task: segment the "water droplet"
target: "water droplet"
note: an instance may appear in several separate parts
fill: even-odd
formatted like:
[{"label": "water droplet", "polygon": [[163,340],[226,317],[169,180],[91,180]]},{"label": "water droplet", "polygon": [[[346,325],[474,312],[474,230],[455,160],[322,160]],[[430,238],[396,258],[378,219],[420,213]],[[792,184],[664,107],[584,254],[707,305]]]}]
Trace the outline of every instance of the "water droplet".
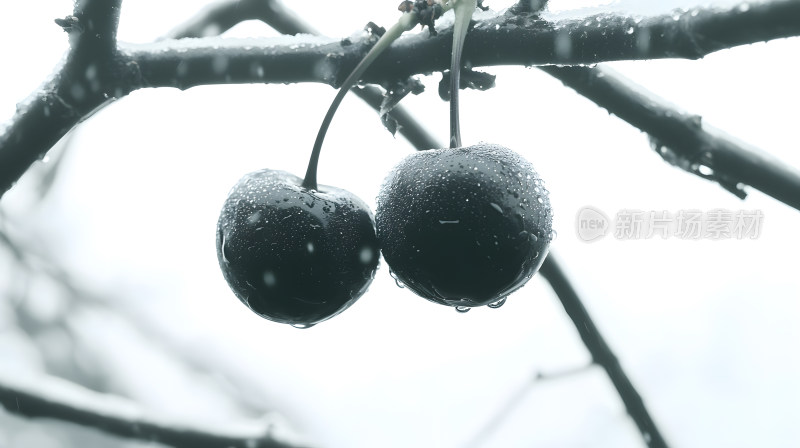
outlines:
[{"label": "water droplet", "polygon": [[749,11],[750,7],[750,5],[746,3],[742,3],[744,4],[739,5],[738,10],[741,12],[745,12]]},{"label": "water droplet", "polygon": [[257,211],[253,213],[247,218],[248,223],[252,225],[254,225],[258,223],[261,217],[261,211]]},{"label": "water droplet", "polygon": [[629,27],[626,31],[627,35],[628,33],[629,35],[634,33],[634,27]]},{"label": "water droplet", "polygon": [[220,244],[221,249],[221,253],[223,261],[227,264],[229,261],[226,255],[226,237],[224,233],[223,234],[221,238],[221,246]]},{"label": "water droplet", "polygon": [[395,280],[396,285],[400,288],[405,288],[405,286],[399,279],[394,272],[390,269],[389,271],[389,275]]},{"label": "water droplet", "polygon": [[366,246],[361,249],[359,256],[359,258],[362,264],[369,264],[373,259],[373,251],[370,247]]},{"label": "water droplet", "polygon": [[502,307],[505,304],[506,300],[506,298],[505,297],[493,303],[486,305],[490,308],[495,309]]},{"label": "water droplet", "polygon": [[491,207],[495,209],[498,212],[502,214],[503,212],[503,211],[502,207],[495,203],[490,203]]},{"label": "water droplet", "polygon": [[270,288],[275,286],[276,284],[276,277],[274,273],[270,270],[266,270],[263,274],[263,281],[265,285],[265,286],[270,287]]},{"label": "water droplet", "polygon": [[470,311],[470,307],[464,306],[456,306],[455,309],[458,313],[466,313]]},{"label": "water droplet", "polygon": [[292,323],[291,326],[298,329],[308,329],[314,326],[315,324],[296,323]]},{"label": "water droplet", "polygon": [[443,225],[448,224],[459,224],[460,222],[460,220],[439,220],[439,223]]},{"label": "water droplet", "polygon": [[315,249],[313,242],[309,241],[306,246],[308,253],[313,254]]},{"label": "water droplet", "polygon": [[219,56],[214,57],[212,61],[212,69],[215,74],[219,75],[223,74],[227,70],[229,63],[228,57],[221,55],[217,55]]}]

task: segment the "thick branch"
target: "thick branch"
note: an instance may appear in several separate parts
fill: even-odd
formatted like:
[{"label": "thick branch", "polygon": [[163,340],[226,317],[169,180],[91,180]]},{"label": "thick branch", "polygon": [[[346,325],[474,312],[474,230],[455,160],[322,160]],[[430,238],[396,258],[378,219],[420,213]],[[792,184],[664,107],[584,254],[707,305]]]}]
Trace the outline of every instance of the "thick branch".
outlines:
[{"label": "thick branch", "polygon": [[206,425],[201,428],[147,416],[144,411],[123,399],[90,391],[79,386],[54,378],[27,378],[23,382],[20,377],[0,376],[0,403],[8,412],[29,417],[39,417],[56,419],[89,427],[122,437],[155,442],[179,448],[299,448],[304,445],[278,439],[272,432],[279,430],[268,421],[250,423],[246,427],[215,430]]},{"label": "thick branch", "polygon": [[66,62],[52,79],[20,105],[9,126],[0,132],[0,196],[5,193],[36,160],[43,157],[48,150],[76,124],[87,117],[98,107],[115,95],[120,97],[128,92],[116,87],[122,74],[116,54],[116,32],[119,19],[121,0],[81,0],[76,2],[73,15],[55,21],[69,34],[71,49]]},{"label": "thick branch", "polygon": [[70,34],[70,42],[73,49],[73,55],[84,55],[88,57],[109,57],[116,47],[116,35],[120,14],[121,0],[80,0],[75,2],[75,6],[73,16],[55,21]]},{"label": "thick branch", "polygon": [[[218,39],[195,42],[193,48],[173,48],[184,44],[162,44],[163,52],[146,47],[129,47],[124,55],[112,51],[111,59],[104,59],[105,50],[100,52],[99,60],[92,59],[91,52],[76,53],[83,46],[73,43],[73,53],[54,81],[32,96],[26,107],[22,107],[0,137],[0,194],[4,194],[34,161],[41,156],[73,126],[110,98],[120,97],[138,88],[167,86],[185,88],[202,84],[324,82],[337,87],[369,48],[368,43],[333,42],[323,45],[310,42],[308,37],[298,37],[295,44],[270,46],[260,42],[230,46],[221,44]],[[464,60],[473,66],[507,64],[531,65],[542,64],[586,64],[609,60],[677,57],[698,58],[710,52],[738,45],[800,34],[800,2],[793,0],[776,0],[727,11],[696,9],[676,20],[670,15],[637,21],[629,17],[603,15],[581,20],[552,24],[531,13],[517,14],[514,8],[505,14],[479,21],[469,35]],[[423,33],[396,42],[365,74],[363,81],[385,83],[418,74],[444,70],[449,62],[451,30],[445,30],[432,38]],[[91,25],[104,42],[112,42],[120,0],[82,0],[76,8],[79,21],[75,27],[64,25],[72,36]],[[48,112],[45,101],[64,103]],[[91,35],[81,32],[78,39],[93,42]],[[104,27],[92,21],[92,14],[104,20]]]},{"label": "thick branch", "polygon": [[[511,65],[581,65],[607,61],[667,58],[697,59],[712,52],[745,44],[791,36],[800,35],[800,2],[793,0],[777,0],[752,6],[744,12],[741,7],[723,11],[712,9],[696,9],[683,14],[677,22],[671,14],[642,20],[631,17],[606,14],[552,24],[533,14],[514,15],[512,11],[478,22],[470,32],[463,58],[470,66]],[[219,40],[196,41],[191,48],[155,52],[149,47],[129,47],[130,57],[139,65],[145,86],[167,86],[184,88],[211,83],[267,82],[272,83],[303,82],[322,82],[337,86],[367,51],[368,45],[336,41],[324,44],[300,36],[295,44],[269,46],[269,42],[244,44],[221,48]],[[452,29],[447,29],[432,37],[422,33],[400,39],[380,57],[364,75],[364,82],[383,83],[419,74],[445,70],[449,64]],[[228,59],[229,70],[198,74],[194,68],[208,69],[221,58]],[[180,76],[176,69],[186,63],[197,76]],[[263,70],[251,69],[258,64]]]},{"label": "thick branch", "polygon": [[749,146],[710,127],[702,121],[700,116],[688,114],[676,109],[668,102],[643,89],[624,77],[608,69],[580,67],[557,67],[549,66],[540,68],[607,110],[650,135],[658,154],[668,162],[694,174],[717,182],[725,188],[741,197],[746,195],[742,188],[746,184],[795,208],[800,210],[800,172],[757,148]]},{"label": "thick branch", "polygon": [[639,429],[645,441],[650,448],[663,448],[668,447],[666,443],[644,404],[643,400],[633,385],[613,352],[594,323],[556,258],[551,252],[545,260],[540,270],[541,274],[550,284],[579,333],[581,339],[591,354],[593,362],[601,366],[607,373],[622,400],[627,411]]}]

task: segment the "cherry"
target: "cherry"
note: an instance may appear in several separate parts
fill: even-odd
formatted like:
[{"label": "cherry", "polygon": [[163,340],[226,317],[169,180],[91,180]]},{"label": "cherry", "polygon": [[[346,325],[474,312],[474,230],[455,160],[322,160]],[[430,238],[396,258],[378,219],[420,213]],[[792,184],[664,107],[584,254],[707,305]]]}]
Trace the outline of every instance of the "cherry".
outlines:
[{"label": "cherry", "polygon": [[316,189],[303,188],[300,177],[281,171],[264,169],[246,175],[233,187],[222,209],[217,228],[217,255],[224,277],[237,297],[254,312],[267,319],[300,327],[308,327],[339,314],[357,300],[370,285],[378,264],[379,255],[373,217],[365,203],[345,190],[323,185]]},{"label": "cherry", "polygon": [[547,190],[531,164],[507,147],[486,143],[465,147],[461,143],[458,94],[460,85],[461,58],[471,17],[478,4],[477,0],[458,0],[454,5],[453,43],[451,63],[450,148],[421,152],[406,158],[389,174],[380,191],[376,220],[379,239],[384,257],[397,279],[417,294],[433,302],[456,307],[459,312],[466,312],[471,307],[486,305],[496,308],[503,304],[507,295],[523,286],[542,264],[552,239],[552,214]]},{"label": "cherry", "polygon": [[486,305],[498,302],[523,285],[541,266],[551,242],[552,214],[547,190],[531,164],[509,149],[499,145],[483,143],[474,146],[418,152],[401,161],[389,175],[381,188],[376,215],[377,231],[384,258],[396,277],[415,293],[434,302],[459,308]]},{"label": "cherry", "polygon": [[350,192],[338,188],[317,184],[318,162],[324,138],[335,113],[345,95],[376,57],[405,31],[414,25],[414,15],[406,13],[379,40],[343,83],[326,114],[317,135],[304,179],[282,171],[266,169],[245,175],[232,189],[222,209],[217,228],[217,255],[223,275],[236,296],[253,311],[264,318],[302,328],[307,328],[336,315],[351,305],[365,292],[372,280],[378,265],[379,255],[374,219],[366,204]]}]

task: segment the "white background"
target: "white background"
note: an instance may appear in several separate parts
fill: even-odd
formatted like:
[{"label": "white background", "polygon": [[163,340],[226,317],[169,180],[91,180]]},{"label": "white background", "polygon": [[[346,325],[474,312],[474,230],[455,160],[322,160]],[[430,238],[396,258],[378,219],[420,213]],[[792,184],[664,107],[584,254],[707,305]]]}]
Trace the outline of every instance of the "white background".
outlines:
[{"label": "white background", "polygon": [[[327,85],[250,85],[141,90],[110,105],[77,129],[55,191],[43,205],[32,206],[24,179],[1,203],[20,233],[48,248],[47,255],[65,264],[97,293],[156,329],[157,340],[143,338],[133,324],[108,312],[85,312],[75,318],[77,333],[115,379],[114,392],[132,398],[149,409],[194,422],[226,423],[253,417],[229,398],[237,387],[261,408],[275,409],[321,447],[457,447],[476,446],[635,447],[643,444],[604,373],[598,367],[566,378],[532,384],[534,374],[584,366],[590,359],[547,283],[537,276],[498,310],[477,309],[463,315],[428,302],[396,287],[383,263],[369,292],[346,313],[305,332],[259,319],[236,300],[219,273],[214,245],[216,219],[228,190],[243,173],[266,167],[303,174],[317,128],[336,91]],[[649,147],[646,136],[534,68],[490,67],[485,70],[497,75],[497,87],[487,92],[462,92],[462,133],[465,143],[496,142],[517,150],[533,163],[550,189],[558,237],[553,246],[599,325],[671,444],[683,447],[790,446],[795,440],[800,398],[798,239],[800,213],[755,191],[743,202],[714,184],[665,164]],[[800,41],[789,39],[718,52],[700,61],[645,61],[607,64],[683,108],[798,168]],[[763,227],[758,240],[694,241],[660,240],[580,242],[575,233],[575,213],[588,204],[612,216],[619,210],[745,209],[763,211]],[[71,1],[42,0],[0,3],[0,121],[12,117],[15,107],[54,69],[67,48],[67,36],[52,20],[72,13]],[[369,107],[353,96],[346,98],[327,136],[319,174],[320,182],[349,189],[373,206],[382,180],[394,164],[413,150],[402,137],[392,138]],[[396,2],[310,2],[288,5],[315,28],[332,37],[350,36],[371,20],[388,27],[397,17]],[[124,2],[119,40],[140,43],[153,41],[198,11],[205,2],[140,0]],[[0,301],[0,370],[43,371],[42,357],[8,317]],[[440,75],[421,76],[427,91],[402,102],[441,142],[447,141],[448,105],[435,94]],[[50,427],[9,417],[0,410],[0,447],[64,446]],[[666,2],[551,1],[555,17],[590,13],[586,6],[649,14],[694,5],[690,0]],[[44,315],[59,312],[59,300],[44,293],[26,299]],[[240,24],[225,36],[275,36],[262,24]],[[470,445],[510,398],[520,395],[519,405],[491,425],[492,432]],[[181,357],[193,358],[216,374],[200,374],[182,365]],[[487,1],[497,11],[513,3]]]}]

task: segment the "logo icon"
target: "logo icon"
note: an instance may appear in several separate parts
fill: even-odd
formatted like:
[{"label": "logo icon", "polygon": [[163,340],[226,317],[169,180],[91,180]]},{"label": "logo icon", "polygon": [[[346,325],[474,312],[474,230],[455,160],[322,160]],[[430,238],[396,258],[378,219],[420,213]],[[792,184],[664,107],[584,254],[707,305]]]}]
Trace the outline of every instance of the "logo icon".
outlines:
[{"label": "logo icon", "polygon": [[587,205],[579,210],[576,217],[576,231],[579,238],[586,242],[591,242],[602,238],[608,234],[610,225],[608,217],[601,211]]}]

